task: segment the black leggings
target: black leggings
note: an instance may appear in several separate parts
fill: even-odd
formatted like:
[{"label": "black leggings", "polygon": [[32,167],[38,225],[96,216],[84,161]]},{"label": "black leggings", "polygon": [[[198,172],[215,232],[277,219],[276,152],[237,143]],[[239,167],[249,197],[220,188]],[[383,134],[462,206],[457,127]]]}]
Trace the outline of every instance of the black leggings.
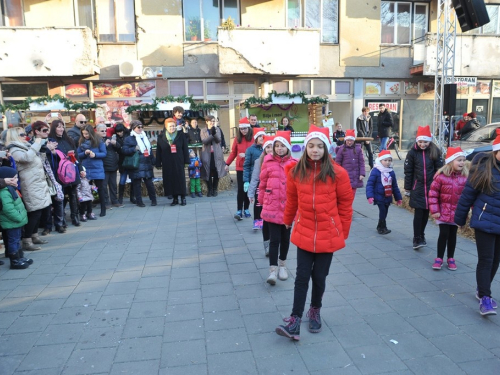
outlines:
[{"label": "black leggings", "polygon": [[289,248],[290,242],[290,236],[291,228],[287,229],[284,224],[277,224],[268,222],[268,225],[270,237],[269,250],[269,258],[270,266],[278,266],[278,253],[280,260],[286,260]]},{"label": "black leggings", "polygon": [[28,217],[28,223],[25,225],[24,230],[24,234],[23,238],[31,238],[33,234],[37,234],[40,220],[44,211],[44,209],[38,209],[40,210],[32,211],[27,213]]},{"label": "black leggings", "polygon": [[264,241],[268,241],[270,240],[270,236],[269,223],[264,220],[263,219],[263,224],[262,231],[263,239]]},{"label": "black leggings", "polygon": [[429,218],[429,211],[428,209],[424,209],[416,208],[414,214],[413,226],[414,232],[414,237],[424,237],[425,233],[425,229]]},{"label": "black leggings", "polygon": [[243,210],[243,209],[247,210],[249,207],[250,202],[248,197],[244,190],[243,173],[243,171],[237,171],[237,184],[238,188],[237,195],[237,211]]},{"label": "black leggings", "polygon": [[454,254],[456,246],[457,238],[457,234],[458,226],[451,224],[439,224],[440,231],[437,244],[437,257],[443,259],[444,257],[446,247],[447,249],[447,258],[454,258]]},{"label": "black leggings", "polygon": [[100,205],[101,209],[101,213],[106,213],[106,195],[107,197],[106,187],[104,183],[104,179],[94,179],[93,181],[98,190]]},{"label": "black leggings", "polygon": [[386,203],[377,203],[377,205],[379,209],[379,220],[386,220],[387,214],[388,216],[388,212],[390,205],[391,204]]},{"label": "black leggings", "polygon": [[371,143],[369,143],[363,142],[362,144],[365,148],[368,154],[368,160],[370,168],[373,168],[374,163],[373,158],[372,146]]},{"label": "black leggings", "polygon": [[491,282],[493,281],[499,266],[500,260],[500,235],[487,233],[476,229],[475,234],[478,257],[478,261],[476,271],[476,278],[479,297],[487,296],[491,298]]}]

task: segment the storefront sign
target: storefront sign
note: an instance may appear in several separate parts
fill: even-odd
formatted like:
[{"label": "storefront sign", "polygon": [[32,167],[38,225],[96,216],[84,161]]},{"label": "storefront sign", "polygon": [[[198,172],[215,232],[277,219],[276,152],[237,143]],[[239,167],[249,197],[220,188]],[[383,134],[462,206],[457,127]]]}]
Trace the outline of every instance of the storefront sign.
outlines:
[{"label": "storefront sign", "polygon": [[400,93],[400,82],[385,82],[385,93],[388,95],[399,95]]},{"label": "storefront sign", "polygon": [[190,103],[188,102],[178,103],[180,102],[159,102],[157,105],[158,110],[173,110],[173,108],[177,106],[181,106],[184,110],[189,110],[190,108]]},{"label": "storefront sign", "polygon": [[121,98],[133,98],[152,97],[156,96],[155,81],[144,81],[140,82],[130,82],[126,83],[120,82],[99,83],[99,82],[94,83],[93,90],[94,99]]},{"label": "storefront sign", "polygon": [[65,85],[65,95],[67,98],[76,99],[86,99],[89,97],[88,86],[87,84],[68,84],[70,85]]},{"label": "storefront sign", "polygon": [[286,116],[290,119],[291,124],[295,131],[308,131],[309,127],[309,121],[308,104],[290,104],[288,105],[274,105],[257,107],[253,107],[248,110],[248,115],[256,115],[259,121],[275,121],[279,124],[282,118]]},{"label": "storefront sign", "polygon": [[450,83],[454,83],[458,85],[459,86],[464,86],[475,87],[477,84],[477,77],[454,77],[454,81],[453,82],[450,76],[449,78],[447,78],[445,83],[450,84]]},{"label": "storefront sign", "polygon": [[39,103],[33,102],[29,104],[30,108],[30,111],[41,111],[62,110],[66,109],[65,108],[63,103],[57,100],[56,101],[52,101],[44,103]]},{"label": "storefront sign", "polygon": [[368,108],[369,106],[370,112],[377,111],[379,110],[379,105],[382,104],[389,110],[392,112],[398,112],[398,103],[394,103],[390,102],[386,103],[382,102],[371,102],[367,104]]}]

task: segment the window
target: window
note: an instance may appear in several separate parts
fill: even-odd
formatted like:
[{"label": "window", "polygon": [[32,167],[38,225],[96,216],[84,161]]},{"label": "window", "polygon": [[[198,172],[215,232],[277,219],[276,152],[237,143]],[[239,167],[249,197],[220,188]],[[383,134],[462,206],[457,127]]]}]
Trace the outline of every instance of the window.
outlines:
[{"label": "window", "polygon": [[500,34],[500,28],[499,21],[500,23],[499,14],[500,5],[486,5],[486,9],[488,13],[490,19],[489,23],[479,28],[468,31],[466,34],[485,34],[489,35]]},{"label": "window", "polygon": [[321,39],[322,43],[338,43],[338,0],[288,0],[287,5],[287,27],[293,28],[296,27],[304,27],[317,28],[321,30]]},{"label": "window", "polygon": [[75,26],[86,26],[93,30],[94,28],[94,14],[92,0],[74,0],[75,20]]},{"label": "window", "polygon": [[314,89],[313,90],[313,94],[316,95],[330,95],[331,93],[331,81],[329,80],[313,80]]},{"label": "window", "polygon": [[0,26],[12,26],[10,27],[19,26],[24,26],[24,20],[23,5],[22,0],[0,0],[0,4],[2,16],[0,20]]},{"label": "window", "polygon": [[[47,96],[48,94],[48,88],[47,83],[33,83],[25,84],[11,83],[13,84],[1,83],[1,90],[4,104],[22,104],[28,96],[34,99],[38,97]],[[21,118],[19,112],[12,112],[8,111],[5,114],[7,118],[7,123],[17,125],[21,122]]]},{"label": "window", "polygon": [[311,93],[311,80],[294,80],[293,83],[293,91],[296,93],[301,92],[305,92],[306,95],[310,95]]},{"label": "window", "polygon": [[289,81],[283,81],[281,82],[273,82],[272,85],[273,90],[277,92],[278,93],[282,93],[289,92]]},{"label": "window", "polygon": [[351,92],[351,82],[349,81],[335,81],[335,94],[350,94]]},{"label": "window", "polygon": [[99,42],[104,43],[130,43],[135,42],[135,19],[134,0],[96,0],[96,14],[98,15],[97,22]]},{"label": "window", "polygon": [[209,41],[217,39],[217,29],[221,22],[229,17],[231,17],[235,24],[240,24],[239,15],[238,0],[183,0],[185,41],[195,41],[202,40]]},{"label": "window", "polygon": [[381,1],[381,23],[382,29],[381,42],[389,44],[410,44],[422,41],[428,28],[428,4],[422,3],[386,1]]}]

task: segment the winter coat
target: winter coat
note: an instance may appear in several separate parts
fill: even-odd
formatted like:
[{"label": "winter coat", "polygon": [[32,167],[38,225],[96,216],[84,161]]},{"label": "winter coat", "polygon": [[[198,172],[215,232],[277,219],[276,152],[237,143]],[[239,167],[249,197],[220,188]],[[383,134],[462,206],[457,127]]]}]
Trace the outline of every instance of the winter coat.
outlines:
[{"label": "winter coat", "polygon": [[212,134],[212,131],[207,128],[201,129],[200,135],[203,145],[201,152],[201,160],[203,166],[201,170],[201,177],[203,180],[208,181],[210,175],[212,148],[215,163],[215,167],[219,178],[226,176],[225,164],[224,157],[222,150],[222,134],[220,128],[216,127],[215,135]]},{"label": "winter coat", "polygon": [[[495,182],[496,191],[491,194],[487,194],[480,190],[474,189],[468,180],[459,199],[455,214],[454,220],[457,225],[461,226],[465,225],[469,210],[472,206],[472,213],[470,223],[470,227],[491,234],[500,235],[500,172],[495,168],[492,169],[492,177]],[[471,164],[477,163],[480,156],[484,156],[484,153],[476,156]],[[484,161],[479,167],[479,171],[485,171]],[[500,162],[497,162],[497,168],[500,168]]]},{"label": "winter coat", "polygon": [[[90,141],[86,140],[79,146],[77,150],[78,156],[81,161],[82,166],[86,169],[87,179],[92,180],[103,180],[105,176],[103,161],[107,154],[105,143],[101,141],[98,147],[91,147]],[[85,150],[91,150],[95,154],[95,158],[91,158],[90,155],[85,154]]]},{"label": "winter coat", "polygon": [[45,171],[41,159],[38,155],[42,144],[35,143],[31,146],[23,143],[14,142],[7,146],[13,159],[15,161],[21,186],[21,190],[22,198],[25,204],[27,212],[31,212],[39,210],[49,206],[52,202],[45,176]]},{"label": "winter coat", "polygon": [[118,162],[119,170],[120,174],[124,173],[124,169],[122,167],[123,162],[125,157],[125,155],[122,148],[123,148],[125,139],[129,136],[129,132],[124,132],[124,136],[123,137],[119,137],[118,134],[116,138],[117,144],[118,146],[119,144],[118,154],[119,158]]},{"label": "winter coat", "polygon": [[333,181],[329,178],[324,182],[316,179],[321,167],[320,161],[307,160],[313,170],[310,176],[300,182],[299,176],[293,177],[293,162],[288,166],[287,179],[287,202],[284,215],[284,224],[291,225],[295,217],[298,216],[291,235],[291,242],[303,250],[316,253],[332,253],[345,247],[345,242],[349,234],[353,212],[352,206],[353,200],[353,195],[347,171],[332,161],[336,177]]},{"label": "winter coat", "polygon": [[351,183],[352,188],[354,189],[363,187],[363,180],[360,180],[360,176],[366,176],[365,165],[363,154],[360,144],[354,143],[352,147],[349,147],[345,144],[339,147],[337,147],[335,151],[336,155],[335,162],[344,168],[348,172]]},{"label": "winter coat", "polygon": [[392,179],[392,196],[388,197],[385,196],[385,191],[384,187],[382,183],[382,173],[376,168],[372,168],[369,178],[366,184],[366,195],[367,199],[374,198],[375,204],[380,203],[391,204],[393,200],[393,196],[396,201],[402,200],[402,196],[400,191],[394,171],[389,172]]},{"label": "winter coat", "polygon": [[263,206],[261,217],[267,222],[278,224],[284,224],[283,217],[287,197],[286,190],[286,177],[285,168],[288,164],[297,162],[298,161],[290,156],[281,157],[270,154],[265,156],[264,161],[261,167],[258,200]]},{"label": "winter coat", "polygon": [[364,116],[362,115],[357,118],[356,122],[357,136],[360,137],[372,137],[373,129],[373,121],[372,117],[368,114],[368,121],[367,119],[368,125],[368,129],[366,129]]},{"label": "winter coat", "polygon": [[158,168],[162,167],[162,171],[164,194],[166,196],[171,196],[186,195],[186,186],[185,165],[189,165],[190,161],[187,141],[186,138],[182,132],[178,131],[173,143],[176,147],[176,153],[171,153],[171,147],[165,134],[165,130],[160,133],[157,140],[156,161],[156,167]]},{"label": "winter coat", "polygon": [[413,147],[408,151],[404,167],[405,178],[404,181],[404,189],[410,192],[410,208],[429,209],[428,202],[428,194],[434,175],[443,164],[442,158],[440,157],[436,160],[431,160],[429,155],[430,151],[429,147],[423,150],[415,143]]},{"label": "winter coat", "polygon": [[202,164],[198,157],[193,157],[195,158],[190,158],[190,163],[188,167],[189,173],[189,178],[200,178],[200,172],[202,165]]},{"label": "winter coat", "polygon": [[340,146],[344,144],[344,142],[343,140],[339,140],[339,138],[344,138],[345,136],[345,132],[336,130],[338,131],[336,131],[334,132],[332,137],[333,141],[334,142],[338,145],[336,146]]},{"label": "winter coat", "polygon": [[75,126],[71,128],[67,131],[67,135],[73,140],[74,145],[78,145],[81,137],[82,137],[81,129],[79,128],[75,125]]},{"label": "winter coat", "polygon": [[431,214],[440,213],[439,221],[447,223],[454,223],[454,215],[461,194],[465,186],[468,177],[463,176],[459,173],[454,172],[449,177],[442,173],[435,177],[431,185],[429,193],[429,207]]},{"label": "winter coat", "polygon": [[92,201],[93,201],[94,198],[92,192],[90,183],[88,179],[86,178],[81,178],[81,182],[78,186],[77,189],[77,195],[79,202]]},{"label": "winter coat", "polygon": [[68,152],[71,151],[75,151],[75,157],[78,158],[78,156],[76,152],[77,147],[74,146],[76,145],[69,142],[65,139],[61,137],[57,137],[56,135],[56,140],[58,144],[56,149],[62,152],[66,155],[68,155]]},{"label": "winter coat", "polygon": [[246,154],[247,149],[254,144],[254,140],[248,141],[244,136],[239,144],[236,138],[233,142],[231,153],[226,161],[226,165],[230,165],[236,157],[236,171],[243,171],[244,162],[246,157],[240,157],[239,154],[241,153]]},{"label": "winter coat", "polygon": [[[115,145],[114,145],[110,143],[106,146],[106,151],[107,151],[106,155],[103,160],[103,165],[105,173],[106,172],[115,172],[118,170],[119,166],[119,153],[118,153],[121,147],[121,146],[117,141]],[[107,138],[103,140],[106,141]]]},{"label": "winter coat", "polygon": [[266,155],[262,155],[255,161],[254,165],[254,169],[253,169],[249,187],[247,193],[248,198],[255,198],[257,188],[258,188],[260,181],[260,174],[261,170],[262,160]]},{"label": "winter coat", "polygon": [[196,144],[200,144],[202,143],[201,136],[201,130],[199,127],[195,128],[193,128],[190,126],[189,125],[187,130],[188,140],[188,144],[192,145]]},{"label": "winter coat", "polygon": [[255,161],[259,158],[263,151],[262,145],[254,144],[247,149],[245,153],[245,158],[243,168],[243,182],[250,182]]},{"label": "winter coat", "polygon": [[379,112],[378,119],[378,137],[381,138],[389,137],[392,130],[393,122],[392,115],[387,109],[382,113]]},{"label": "winter coat", "polygon": [[12,195],[8,186],[4,188],[0,189],[0,198],[2,207],[0,213],[0,225],[3,230],[9,229],[20,228],[27,224],[28,221],[27,212],[22,200],[19,196],[15,199]]},{"label": "winter coat", "polygon": [[468,121],[458,133],[461,138],[465,135],[475,130],[479,129],[481,125],[477,119],[470,119],[472,120]]},{"label": "winter coat", "polygon": [[[137,151],[140,155],[139,162],[139,168],[136,170],[127,170],[131,180],[138,179],[144,179],[153,178],[154,174],[153,167],[155,163],[155,159],[152,154],[152,150],[150,148],[149,152],[149,156],[146,156],[138,150]],[[136,151],[137,143],[135,136],[127,136],[124,141],[122,149],[123,155],[128,156],[133,155]]]}]

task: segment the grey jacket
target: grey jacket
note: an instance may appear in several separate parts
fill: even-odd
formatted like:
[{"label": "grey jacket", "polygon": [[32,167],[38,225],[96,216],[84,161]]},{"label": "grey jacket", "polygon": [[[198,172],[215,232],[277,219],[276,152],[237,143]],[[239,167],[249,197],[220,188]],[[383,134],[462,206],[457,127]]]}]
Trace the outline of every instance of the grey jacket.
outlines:
[{"label": "grey jacket", "polygon": [[226,166],[221,146],[221,133],[220,128],[217,127],[215,135],[214,135],[206,128],[201,129],[201,133],[200,134],[203,145],[201,152],[201,159],[202,163],[201,174],[201,178],[208,181],[210,175],[211,163],[211,151],[213,146],[214,158],[219,179],[227,175],[227,171],[226,173],[225,166]]},{"label": "grey jacket", "polygon": [[262,162],[262,158],[266,155],[263,152],[260,157],[256,160],[254,164],[252,173],[249,187],[247,193],[248,198],[250,199],[256,197],[256,190],[259,185],[260,181],[260,175]]}]

